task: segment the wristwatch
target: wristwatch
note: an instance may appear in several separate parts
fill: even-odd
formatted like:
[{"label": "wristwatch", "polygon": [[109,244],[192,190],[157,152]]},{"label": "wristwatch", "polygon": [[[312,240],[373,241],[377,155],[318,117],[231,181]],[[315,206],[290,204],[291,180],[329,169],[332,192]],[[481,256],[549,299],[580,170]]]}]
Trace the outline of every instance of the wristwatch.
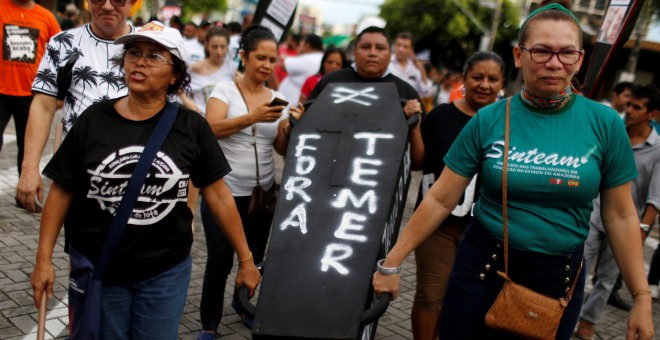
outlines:
[{"label": "wristwatch", "polygon": [[377,262],[377,271],[382,274],[387,275],[394,275],[399,274],[402,270],[401,266],[397,267],[385,267],[383,266],[385,259],[382,259]]},{"label": "wristwatch", "polygon": [[640,223],[640,227],[643,232],[648,233],[650,230],[650,225],[648,224]]}]

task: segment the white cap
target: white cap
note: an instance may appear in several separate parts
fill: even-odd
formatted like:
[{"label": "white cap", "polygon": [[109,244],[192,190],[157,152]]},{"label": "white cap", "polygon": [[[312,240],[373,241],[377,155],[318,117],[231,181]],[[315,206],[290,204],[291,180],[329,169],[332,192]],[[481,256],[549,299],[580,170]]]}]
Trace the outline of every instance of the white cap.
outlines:
[{"label": "white cap", "polygon": [[158,21],[152,21],[137,29],[135,32],[124,35],[115,40],[114,44],[125,44],[137,40],[154,42],[163,46],[171,53],[183,61],[187,61],[187,52],[183,42],[182,36],[178,30],[173,28],[167,27]]}]

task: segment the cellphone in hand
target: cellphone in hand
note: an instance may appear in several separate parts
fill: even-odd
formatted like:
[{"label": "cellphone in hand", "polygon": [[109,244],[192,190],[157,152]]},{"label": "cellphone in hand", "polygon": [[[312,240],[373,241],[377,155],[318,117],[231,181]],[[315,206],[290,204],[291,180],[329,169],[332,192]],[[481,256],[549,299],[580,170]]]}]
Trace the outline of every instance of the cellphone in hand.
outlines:
[{"label": "cellphone in hand", "polygon": [[273,99],[269,105],[270,106],[286,106],[290,103],[280,98],[277,97]]}]

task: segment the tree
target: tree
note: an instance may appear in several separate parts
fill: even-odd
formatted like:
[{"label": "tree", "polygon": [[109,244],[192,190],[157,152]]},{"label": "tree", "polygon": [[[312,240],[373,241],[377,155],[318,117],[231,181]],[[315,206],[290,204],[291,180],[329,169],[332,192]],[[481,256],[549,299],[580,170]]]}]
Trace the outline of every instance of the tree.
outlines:
[{"label": "tree", "polygon": [[227,0],[186,0],[183,5],[182,10],[182,18],[185,22],[189,20],[192,15],[200,13],[207,17],[210,12],[216,11],[223,12],[227,10]]},{"label": "tree", "polygon": [[[380,14],[387,22],[386,29],[391,35],[408,30],[416,37],[418,47],[430,48],[432,61],[436,64],[440,62],[454,69],[460,69],[468,56],[478,50],[480,39],[484,34],[479,27],[490,27],[495,5],[493,0],[491,6],[485,6],[484,1],[474,0],[385,0]],[[518,8],[508,0],[503,0],[500,16],[500,24],[497,33],[495,50],[504,43],[510,48],[510,42],[516,39],[518,27]],[[470,17],[462,11],[461,7],[469,13]],[[477,20],[478,24],[471,20]]]}]

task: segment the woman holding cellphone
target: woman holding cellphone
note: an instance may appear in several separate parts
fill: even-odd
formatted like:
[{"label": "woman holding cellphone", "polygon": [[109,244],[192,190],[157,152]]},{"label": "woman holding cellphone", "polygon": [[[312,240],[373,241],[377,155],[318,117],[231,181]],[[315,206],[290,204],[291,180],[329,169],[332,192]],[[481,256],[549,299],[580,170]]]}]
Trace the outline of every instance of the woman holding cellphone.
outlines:
[{"label": "woman holding cellphone", "polygon": [[[240,45],[240,59],[245,66],[244,77],[238,82],[221,82],[217,84],[207,103],[206,117],[233,171],[225,177],[227,183],[236,202],[255,263],[262,262],[273,216],[267,213],[247,214],[253,188],[257,185],[256,173],[259,172],[259,183],[264,190],[274,191],[275,171],[273,156],[273,149],[280,154],[285,154],[290,134],[289,114],[298,119],[303,115],[302,105],[286,110],[287,101],[281,94],[265,87],[265,83],[272,75],[277,58],[277,41],[270,30],[262,26],[256,25],[251,27],[242,34]],[[222,233],[214,231],[214,222],[203,197],[201,206],[202,220],[206,236],[208,257],[203,286],[200,310],[203,329],[199,339],[212,339],[220,322],[222,311],[225,284],[233,263],[232,255],[233,250]],[[250,320],[244,319],[244,323],[249,326]]]}]

